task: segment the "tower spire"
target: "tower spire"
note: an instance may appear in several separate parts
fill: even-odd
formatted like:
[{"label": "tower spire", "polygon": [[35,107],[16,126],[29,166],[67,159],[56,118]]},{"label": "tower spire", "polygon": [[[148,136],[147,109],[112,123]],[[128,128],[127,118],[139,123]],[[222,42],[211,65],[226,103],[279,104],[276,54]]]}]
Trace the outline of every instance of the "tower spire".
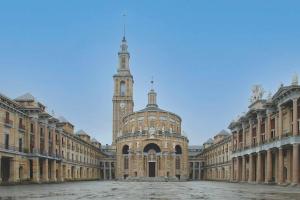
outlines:
[{"label": "tower spire", "polygon": [[153,76],[152,76],[151,80],[150,84],[151,82],[151,90],[154,90],[154,86],[153,88],[154,83]]},{"label": "tower spire", "polygon": [[126,38],[126,13],[125,12],[122,14],[123,18],[123,39],[125,42]]}]

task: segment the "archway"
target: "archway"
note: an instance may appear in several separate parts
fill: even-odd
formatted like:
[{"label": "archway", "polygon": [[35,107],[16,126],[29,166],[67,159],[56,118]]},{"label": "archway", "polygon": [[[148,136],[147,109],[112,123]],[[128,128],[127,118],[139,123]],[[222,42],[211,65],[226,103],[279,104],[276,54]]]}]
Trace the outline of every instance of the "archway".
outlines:
[{"label": "archway", "polygon": [[151,177],[155,177],[157,173],[157,158],[156,154],[160,152],[161,152],[160,148],[157,144],[153,143],[148,143],[144,148],[143,152],[148,154],[148,176]]}]

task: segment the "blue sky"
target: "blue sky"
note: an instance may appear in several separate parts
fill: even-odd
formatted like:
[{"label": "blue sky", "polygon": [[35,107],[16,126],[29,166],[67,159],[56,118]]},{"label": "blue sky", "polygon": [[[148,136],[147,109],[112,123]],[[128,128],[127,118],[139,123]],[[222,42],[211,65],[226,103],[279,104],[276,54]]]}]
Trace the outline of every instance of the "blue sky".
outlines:
[{"label": "blue sky", "polygon": [[169,0],[161,1],[51,1],[12,1],[0,1],[0,68],[1,72],[0,92],[12,98],[30,92],[40,101],[46,105],[49,111],[54,110],[57,115],[62,115],[74,124],[77,130],[83,129],[103,143],[111,143],[112,117],[112,101],[113,75],[116,71],[117,63],[117,55],[122,35],[123,20],[122,13],[127,12],[127,38],[131,55],[130,66],[135,81],[134,88],[135,111],[146,106],[151,77],[154,76],[159,106],[180,115],[183,120],[183,127],[190,140],[190,144],[201,144],[222,129],[226,129],[231,120],[248,108],[252,84],[262,84],[265,90],[275,92],[281,83],[290,84],[292,75],[300,72],[300,1],[173,1]]}]

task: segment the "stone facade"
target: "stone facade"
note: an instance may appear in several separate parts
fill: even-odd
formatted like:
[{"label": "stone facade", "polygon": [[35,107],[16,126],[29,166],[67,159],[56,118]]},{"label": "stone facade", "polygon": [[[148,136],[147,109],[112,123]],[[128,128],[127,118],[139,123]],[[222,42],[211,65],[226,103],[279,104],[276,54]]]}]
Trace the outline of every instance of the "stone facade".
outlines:
[{"label": "stone facade", "polygon": [[92,180],[104,178],[103,171],[99,165],[110,157],[101,151],[101,144],[94,139],[91,140],[89,135],[82,130],[74,134],[74,126],[69,122],[63,118],[56,118],[47,113],[44,105],[36,101],[34,97],[30,94],[26,94],[13,100],[1,94],[0,96],[0,182],[5,184],[9,183],[32,182],[38,183],[45,182],[59,182],[73,180]]},{"label": "stone facade", "polygon": [[145,109],[133,113],[133,78],[130,73],[129,64],[129,54],[127,50],[127,43],[125,38],[123,38],[119,55],[119,65],[117,73],[114,77],[113,116],[113,143],[116,147],[116,165],[117,163],[116,176],[117,179],[135,179],[149,177],[166,177],[173,180],[186,180],[188,177],[188,140],[185,136],[181,135],[181,118],[177,115],[171,112],[160,109],[157,104],[156,99],[157,94],[152,87],[148,95],[148,104]]},{"label": "stone facade", "polygon": [[262,90],[258,87],[253,88],[253,95],[251,104],[249,107],[249,111],[230,124],[229,128],[231,129],[233,137],[232,143],[233,147],[232,158],[232,172],[231,181],[263,183],[292,184],[299,184],[299,152],[300,138],[299,134],[300,110],[300,88],[296,77],[290,86],[281,86],[275,94],[267,99],[262,99]]},{"label": "stone facade", "polygon": [[210,180],[229,181],[231,176],[231,154],[232,150],[231,141],[232,138],[230,134],[223,130],[212,139],[210,139],[206,142],[203,145],[203,151],[201,152],[201,156],[202,156],[204,161],[203,170],[204,173],[203,180]]}]

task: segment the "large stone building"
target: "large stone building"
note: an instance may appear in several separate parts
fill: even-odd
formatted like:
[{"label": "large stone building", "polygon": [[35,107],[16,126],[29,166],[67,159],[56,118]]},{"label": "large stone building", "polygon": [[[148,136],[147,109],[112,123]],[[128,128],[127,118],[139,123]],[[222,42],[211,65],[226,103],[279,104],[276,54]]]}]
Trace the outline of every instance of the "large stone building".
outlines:
[{"label": "large stone building", "polygon": [[125,180],[211,180],[258,183],[299,184],[300,180],[300,156],[299,152],[300,138],[300,87],[298,83],[298,78],[294,78],[292,84],[288,86],[281,86],[275,94],[264,100],[262,88],[258,86],[254,87],[249,110],[228,126],[232,134],[222,131],[206,142],[201,146],[188,146],[188,138],[184,135],[181,126],[182,120],[180,116],[160,108],[157,103],[157,95],[152,86],[148,94],[148,102],[145,108],[134,112],[133,89],[134,82],[129,67],[129,53],[126,39],[123,37],[119,53],[119,66],[114,77],[112,145],[103,146],[82,130],[74,133],[74,125],[62,117],[58,118],[46,111],[46,107],[29,94],[13,99],[0,94],[0,183],[40,182],[59,182],[71,180],[108,180],[112,179]]},{"label": "large stone building", "polygon": [[232,175],[231,179],[235,181],[265,183],[290,184],[299,184],[299,152],[300,138],[299,134],[300,110],[299,100],[300,96],[300,87],[296,76],[290,86],[281,86],[275,94],[267,99],[262,98],[263,93],[261,87],[257,86],[253,88],[253,94],[251,103],[248,112],[244,114],[236,120],[231,123],[229,127],[232,131],[233,137],[232,168]]},{"label": "large stone building", "polygon": [[210,139],[206,142],[203,145],[203,151],[201,152],[201,156],[202,156],[204,161],[202,169],[204,174],[202,179],[205,180],[229,181],[231,176],[231,163],[232,141],[232,137],[227,131],[223,130],[221,132],[214,136],[214,139]]},{"label": "large stone building", "polygon": [[127,50],[127,44],[125,36],[122,41],[121,48],[119,54],[119,64],[117,73],[114,77],[113,116],[113,144],[116,148],[116,179],[125,179],[128,177],[131,179],[139,179],[147,177],[158,177],[162,178],[186,180],[188,177],[188,139],[181,134],[181,118],[177,115],[171,112],[159,108],[156,101],[156,93],[152,87],[148,94],[148,103],[146,108],[133,113],[134,102],[133,101],[133,77],[130,72],[129,63],[129,53]]},{"label": "large stone building", "polygon": [[[26,94],[13,100],[3,95],[0,95],[0,183],[9,183],[32,182],[38,183],[45,182],[59,182],[71,180],[83,180],[108,179],[113,177],[113,173],[107,172],[100,166],[105,165],[112,171],[114,170],[114,162],[108,155],[101,151],[101,144],[94,139],[91,139],[89,135],[82,131],[74,133],[74,126],[63,117],[57,118],[47,113],[44,105],[36,100],[31,94]],[[107,174],[112,174],[111,176],[104,176]]]}]

